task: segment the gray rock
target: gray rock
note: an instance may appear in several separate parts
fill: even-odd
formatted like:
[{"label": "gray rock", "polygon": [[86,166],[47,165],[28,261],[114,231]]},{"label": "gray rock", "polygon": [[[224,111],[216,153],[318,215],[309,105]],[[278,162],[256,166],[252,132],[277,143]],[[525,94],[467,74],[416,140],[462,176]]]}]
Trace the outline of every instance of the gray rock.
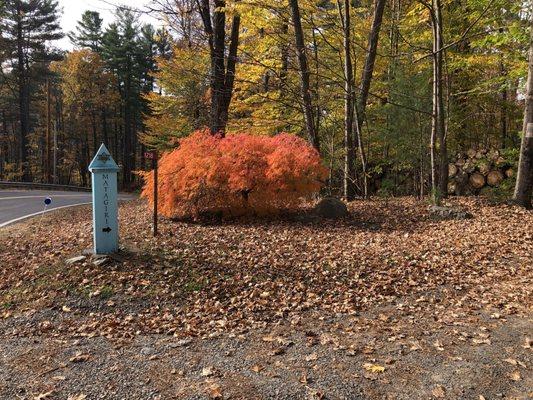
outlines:
[{"label": "gray rock", "polygon": [[110,261],[110,259],[106,257],[100,257],[93,261],[93,264],[96,266],[100,266],[106,264]]},{"label": "gray rock", "polygon": [[69,265],[71,265],[82,261],[86,259],[86,257],[82,255],[80,255],[66,260],[66,264]]},{"label": "gray rock", "polygon": [[348,214],[348,210],[346,204],[342,201],[336,198],[332,197],[327,197],[319,201],[314,210],[316,214],[324,218],[332,219],[336,219],[344,217]]},{"label": "gray rock", "polygon": [[171,344],[171,347],[175,348],[176,347],[185,347],[192,343],[192,339],[188,338],[179,340],[178,341]]},{"label": "gray rock", "polygon": [[472,214],[464,210],[456,208],[443,206],[437,206],[433,205],[429,207],[430,218],[431,217],[435,219],[446,220],[452,219],[459,220],[469,219],[474,218]]}]

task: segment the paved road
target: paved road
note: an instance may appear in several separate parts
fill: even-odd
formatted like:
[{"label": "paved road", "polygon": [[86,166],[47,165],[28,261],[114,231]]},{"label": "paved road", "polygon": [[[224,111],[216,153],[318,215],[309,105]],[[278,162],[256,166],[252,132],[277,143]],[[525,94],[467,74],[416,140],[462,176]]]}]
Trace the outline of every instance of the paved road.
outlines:
[{"label": "paved road", "polygon": [[[71,206],[85,204],[92,204],[91,192],[54,191],[38,190],[0,190],[0,228],[9,224],[11,224],[31,216],[37,215],[42,213],[44,209],[44,200],[47,196],[52,198],[52,204],[46,208],[50,210]],[[134,198],[134,195],[124,194],[119,194],[119,200],[129,200]]]}]

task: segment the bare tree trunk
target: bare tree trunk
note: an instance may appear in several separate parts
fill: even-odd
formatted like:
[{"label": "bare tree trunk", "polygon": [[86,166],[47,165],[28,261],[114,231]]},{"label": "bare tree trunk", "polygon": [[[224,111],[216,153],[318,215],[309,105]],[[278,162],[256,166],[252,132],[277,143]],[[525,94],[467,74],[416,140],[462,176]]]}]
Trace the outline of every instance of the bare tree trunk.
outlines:
[{"label": "bare tree trunk", "polygon": [[[287,79],[289,56],[289,43],[284,41],[281,47],[281,67],[279,75],[280,87],[280,97],[283,98],[285,97],[287,89],[286,84],[287,86]],[[283,23],[281,30],[284,40],[288,33],[288,23]]]},{"label": "bare tree trunk", "polygon": [[343,29],[344,41],[344,64],[345,86],[345,105],[344,128],[345,161],[344,170],[344,196],[347,201],[352,201],[355,197],[355,152],[353,140],[354,95],[354,89],[353,68],[350,49],[350,41],[351,37],[350,24],[350,0],[344,0],[344,16],[340,1],[338,0],[337,3],[339,11],[339,15]]},{"label": "bare tree trunk", "polygon": [[[500,113],[500,125],[501,147],[503,150],[506,146],[506,144],[508,133],[507,109],[508,99],[508,92],[507,85],[505,84],[501,89],[500,98],[501,96]],[[500,75],[503,79],[507,74],[504,63],[503,57],[505,56],[501,52],[500,57]]]},{"label": "bare tree trunk", "polygon": [[375,5],[372,25],[369,37],[367,52],[366,58],[361,80],[360,93],[357,105],[358,116],[357,119],[357,124],[360,131],[362,128],[363,122],[366,116],[366,108],[376,58],[380,32],[386,0],[376,0]]},{"label": "bare tree trunk", "polygon": [[224,81],[223,102],[220,118],[221,131],[225,131],[228,120],[228,112],[233,92],[235,73],[237,58],[237,53],[239,37],[240,21],[240,14],[233,15],[232,26],[230,37],[230,46],[229,46],[227,62]]},{"label": "bare tree trunk", "polygon": [[209,0],[202,0],[198,2],[199,6],[199,11],[208,40],[211,62],[210,80],[211,96],[211,108],[210,112],[211,126],[210,128],[213,135],[218,134],[224,136],[228,118],[228,112],[233,90],[238,43],[239,39],[240,19],[240,15],[236,13],[233,17],[228,54],[227,65],[225,65],[226,21],[226,10],[225,12],[226,1],[222,0],[215,0],[214,5],[213,18],[211,18],[211,11]]},{"label": "bare tree trunk", "polygon": [[[529,209],[532,208],[533,176],[533,14],[531,14],[530,29],[530,42],[529,51],[528,72],[523,128],[523,135],[521,143],[521,148],[516,182],[513,200],[518,204]],[[530,1],[531,8],[533,11],[533,1]]]},{"label": "bare tree trunk", "polygon": [[363,194],[366,199],[368,195],[367,162],[366,155],[362,138],[362,128],[366,115],[366,109],[373,73],[376,58],[380,32],[386,0],[375,0],[373,20],[368,42],[367,54],[361,80],[360,95],[356,105],[354,106],[355,118],[355,132],[357,144],[360,152],[363,178]]},{"label": "bare tree trunk", "polygon": [[440,160],[439,167],[439,187],[440,195],[444,198],[446,198],[448,193],[448,166],[447,143],[447,137],[445,119],[446,119],[444,101],[443,78],[443,57],[444,53],[443,46],[443,32],[442,13],[441,0],[434,0],[436,20],[437,24],[437,37],[438,53],[437,57],[438,77],[437,83],[438,121],[439,153]]},{"label": "bare tree trunk", "polygon": [[319,139],[316,132],[310,87],[310,72],[308,67],[307,56],[305,50],[304,36],[302,27],[298,0],[289,0],[294,28],[296,48],[297,52],[300,72],[302,103],[307,135],[310,142],[318,151],[320,147]]},{"label": "bare tree trunk", "polygon": [[354,105],[354,111],[355,115],[354,122],[354,128],[356,136],[357,145],[359,149],[360,153],[362,169],[363,181],[363,197],[366,198],[368,197],[368,185],[367,166],[367,162],[366,153],[364,145],[362,138],[362,131],[357,121],[359,120],[359,113],[358,109],[356,105]]},{"label": "bare tree trunk", "polygon": [[433,92],[432,96],[433,110],[432,114],[431,149],[431,165],[433,200],[434,204],[439,204],[441,199],[447,196],[448,175],[447,168],[447,152],[444,101],[443,90],[442,70],[443,66],[443,50],[442,23],[441,4],[440,0],[432,0],[431,19],[433,42],[432,56],[433,64]]},{"label": "bare tree trunk", "polygon": [[20,126],[19,159],[22,171],[22,181],[29,181],[30,177],[30,171],[27,159],[27,139],[29,132],[29,100],[28,85],[26,77],[24,50],[24,41],[22,23],[22,13],[21,4],[19,1],[17,4],[17,72],[18,79],[19,109]]}]

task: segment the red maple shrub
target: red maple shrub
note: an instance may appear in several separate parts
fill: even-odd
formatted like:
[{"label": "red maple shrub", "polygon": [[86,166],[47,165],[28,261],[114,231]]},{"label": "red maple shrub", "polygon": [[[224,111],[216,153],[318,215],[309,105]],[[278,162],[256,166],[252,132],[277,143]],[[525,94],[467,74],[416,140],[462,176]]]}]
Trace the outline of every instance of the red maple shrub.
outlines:
[{"label": "red maple shrub", "polygon": [[[223,138],[213,136],[207,131],[197,131],[190,136],[180,140],[179,147],[162,155],[159,161],[158,187],[159,191],[159,209],[161,214],[168,217],[187,218],[196,218],[201,215],[220,214],[227,216],[274,214],[280,210],[294,210],[319,190],[326,175],[326,170],[322,164],[318,152],[302,139],[290,134],[281,134],[273,137],[244,134],[231,135]],[[153,172],[142,173],[145,184],[141,195],[153,204]]]}]

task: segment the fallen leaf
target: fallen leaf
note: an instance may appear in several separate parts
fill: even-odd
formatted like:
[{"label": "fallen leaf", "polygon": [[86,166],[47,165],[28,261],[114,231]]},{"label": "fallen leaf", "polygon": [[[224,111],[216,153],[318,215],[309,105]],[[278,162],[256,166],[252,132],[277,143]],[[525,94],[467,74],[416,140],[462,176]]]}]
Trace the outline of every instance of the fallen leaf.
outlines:
[{"label": "fallen leaf", "polygon": [[444,351],[444,349],[442,343],[437,339],[433,344],[435,348],[439,351]]},{"label": "fallen leaf", "polygon": [[437,385],[432,391],[432,395],[437,398],[444,398],[445,396],[445,392],[444,388],[440,385]]},{"label": "fallen leaf", "polygon": [[313,353],[309,355],[308,355],[305,357],[306,361],[315,361],[319,358],[318,357],[317,353]]},{"label": "fallen leaf", "polygon": [[490,346],[491,342],[490,339],[486,338],[473,338],[472,341],[475,344],[489,344]]},{"label": "fallen leaf", "polygon": [[51,397],[54,393],[53,389],[52,391],[46,392],[47,393],[42,393],[34,397],[34,400],[42,400],[51,398]]},{"label": "fallen leaf", "polygon": [[385,371],[385,367],[379,365],[368,363],[366,363],[362,365],[364,369],[370,372],[377,373],[381,373]]},{"label": "fallen leaf", "polygon": [[212,376],[216,373],[216,369],[215,368],[211,366],[207,366],[202,369],[202,371],[201,375],[207,377]]},{"label": "fallen leaf", "polygon": [[509,376],[511,380],[515,381],[519,381],[521,380],[521,376],[519,371],[515,371],[511,373],[510,372]]},{"label": "fallen leaf", "polygon": [[256,364],[254,365],[253,365],[251,369],[255,372],[258,373],[262,370],[263,370],[263,367],[260,365]]},{"label": "fallen leaf", "polygon": [[85,400],[87,397],[87,395],[83,394],[77,394],[79,395],[75,395],[69,396],[67,400]]},{"label": "fallen leaf", "polygon": [[285,347],[278,347],[273,350],[272,349],[271,355],[281,355],[285,353],[286,351]]},{"label": "fallen leaf", "polygon": [[212,399],[222,399],[223,397],[222,390],[220,385],[215,383],[210,386],[209,386],[208,390],[209,394]]},{"label": "fallen leaf", "polygon": [[415,351],[423,349],[422,348],[422,346],[418,343],[420,342],[412,342],[412,344],[410,348],[411,351]]},{"label": "fallen leaf", "polygon": [[90,357],[90,355],[88,354],[84,354],[80,352],[79,352],[69,359],[69,361],[75,363],[88,361]]}]

